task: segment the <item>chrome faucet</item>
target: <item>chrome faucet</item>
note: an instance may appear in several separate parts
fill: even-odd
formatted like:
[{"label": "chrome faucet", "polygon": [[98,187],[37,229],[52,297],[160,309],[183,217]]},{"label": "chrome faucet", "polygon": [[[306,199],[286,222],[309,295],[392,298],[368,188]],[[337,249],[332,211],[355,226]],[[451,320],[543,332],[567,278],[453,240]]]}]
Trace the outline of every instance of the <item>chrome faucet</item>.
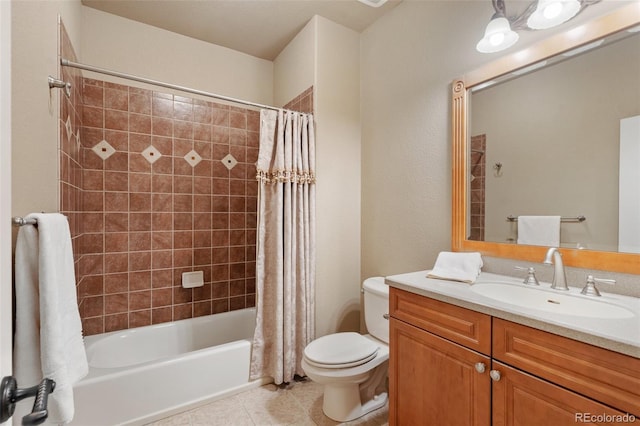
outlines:
[{"label": "chrome faucet", "polygon": [[562,255],[556,247],[551,247],[547,252],[543,264],[554,264],[554,275],[551,287],[551,289],[566,291],[570,290],[569,289],[566,282],[566,276],[564,266],[562,260]]}]

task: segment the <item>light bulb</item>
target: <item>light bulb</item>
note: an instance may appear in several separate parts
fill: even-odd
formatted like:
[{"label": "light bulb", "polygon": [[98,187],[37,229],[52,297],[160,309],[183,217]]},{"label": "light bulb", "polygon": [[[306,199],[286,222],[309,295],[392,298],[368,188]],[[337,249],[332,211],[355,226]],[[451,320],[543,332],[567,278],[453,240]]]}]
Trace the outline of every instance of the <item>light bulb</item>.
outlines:
[{"label": "light bulb", "polygon": [[494,46],[498,46],[499,45],[504,41],[505,37],[504,33],[495,33],[490,36],[489,39],[490,44]]},{"label": "light bulb", "polygon": [[556,1],[550,4],[544,8],[543,14],[546,19],[553,19],[560,15],[561,11],[562,13],[563,6],[561,2]]}]

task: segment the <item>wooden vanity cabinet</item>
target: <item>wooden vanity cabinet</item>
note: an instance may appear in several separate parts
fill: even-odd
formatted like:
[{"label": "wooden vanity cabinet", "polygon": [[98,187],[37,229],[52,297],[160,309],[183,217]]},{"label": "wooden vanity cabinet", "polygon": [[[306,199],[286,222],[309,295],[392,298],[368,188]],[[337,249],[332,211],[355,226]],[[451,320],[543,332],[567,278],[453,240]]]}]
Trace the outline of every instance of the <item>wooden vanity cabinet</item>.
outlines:
[{"label": "wooden vanity cabinet", "polygon": [[[640,360],[635,358],[500,319],[391,287],[390,305],[389,425],[435,425],[439,426],[488,425],[562,426],[582,423],[617,424],[628,422],[628,412],[640,420]],[[597,418],[587,416],[610,416]]]},{"label": "wooden vanity cabinet", "polygon": [[[623,424],[624,413],[556,385],[494,360],[492,364],[492,370],[500,372],[500,379],[496,381],[492,380],[492,426],[513,426],[517,425],[536,426],[574,426],[581,423],[604,425]],[[593,416],[603,416],[601,421],[593,421]]]},{"label": "wooden vanity cabinet", "polygon": [[487,426],[491,424],[491,380],[488,373],[490,368],[490,337],[491,317],[438,301],[393,288],[390,288],[390,308],[389,425],[416,425],[459,426],[466,425]]},{"label": "wooden vanity cabinet", "polygon": [[493,318],[492,337],[493,341],[492,358],[595,400],[633,415],[640,419],[640,359],[532,328],[497,318]]},{"label": "wooden vanity cabinet", "polygon": [[490,358],[451,342],[392,317],[390,321],[390,338],[392,342],[389,367],[390,371],[390,424],[403,425],[476,425],[481,426],[490,425],[490,379],[488,374],[479,374],[474,365],[481,363],[487,372],[490,366]]}]

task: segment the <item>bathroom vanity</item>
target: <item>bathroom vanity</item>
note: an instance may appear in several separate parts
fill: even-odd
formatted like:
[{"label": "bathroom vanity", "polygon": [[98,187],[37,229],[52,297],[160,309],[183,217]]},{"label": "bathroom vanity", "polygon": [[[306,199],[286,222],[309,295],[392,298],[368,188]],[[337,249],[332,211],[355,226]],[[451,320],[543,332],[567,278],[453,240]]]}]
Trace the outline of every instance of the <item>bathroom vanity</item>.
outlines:
[{"label": "bathroom vanity", "polygon": [[[612,424],[640,422],[640,317],[637,317],[638,299],[613,295],[606,301],[635,313],[629,317],[607,318],[590,317],[523,307],[494,300],[475,293],[468,284],[426,278],[426,271],[387,277],[386,281],[390,286],[390,360],[389,371],[390,403],[389,424],[394,425],[572,425],[583,423]],[[483,273],[477,283],[496,282],[516,287],[523,284],[514,279]],[[551,300],[554,292],[542,288],[542,292]],[[568,296],[580,299],[576,293]]]}]

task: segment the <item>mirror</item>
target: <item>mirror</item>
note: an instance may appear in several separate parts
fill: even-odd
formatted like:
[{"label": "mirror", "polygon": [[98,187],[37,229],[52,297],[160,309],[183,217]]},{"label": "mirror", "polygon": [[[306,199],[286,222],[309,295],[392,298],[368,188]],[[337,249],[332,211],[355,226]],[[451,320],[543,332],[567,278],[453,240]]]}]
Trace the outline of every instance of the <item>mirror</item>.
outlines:
[{"label": "mirror", "polygon": [[[541,262],[548,245],[523,240],[524,220],[518,234],[518,215],[562,215],[560,245],[567,265],[640,274],[640,242],[629,244],[618,238],[618,223],[621,228],[626,220],[618,214],[625,211],[626,195],[618,197],[619,183],[630,179],[618,179],[619,165],[624,167],[624,155],[620,156],[620,117],[640,115],[638,60],[640,33],[627,32],[640,23],[640,7],[634,4],[564,33],[552,37],[525,50],[502,58],[464,76],[453,83],[453,207],[452,244],[455,250],[466,251],[473,250],[488,255]],[[636,59],[628,73],[621,72],[620,65],[610,67],[614,70],[609,75],[603,66],[599,72],[593,64],[612,64],[631,52]],[[595,117],[607,118],[608,123],[588,128],[584,124],[596,122]],[[637,186],[630,191],[634,194],[640,192],[640,182]],[[637,226],[637,212],[631,222],[631,226]],[[566,71],[571,77],[560,77]]]},{"label": "mirror", "polygon": [[[583,47],[534,64],[529,72],[518,71],[507,75],[510,79],[495,79],[491,85],[479,85],[480,89],[471,88],[468,97],[470,178],[470,231],[468,237],[475,240],[592,249],[604,251],[631,251],[640,254],[640,235],[634,235],[635,244],[624,244],[624,237],[635,234],[624,227],[634,228],[624,220],[625,213],[636,218],[640,216],[640,211],[627,205],[629,194],[640,194],[640,175],[631,181],[618,178],[627,164],[619,160],[629,157],[634,146],[620,142],[620,127],[636,122],[635,129],[640,126],[640,33],[624,30]],[[563,221],[533,218],[528,224],[518,220],[519,215],[558,215]],[[627,186],[630,192],[627,196],[619,195]]]}]

